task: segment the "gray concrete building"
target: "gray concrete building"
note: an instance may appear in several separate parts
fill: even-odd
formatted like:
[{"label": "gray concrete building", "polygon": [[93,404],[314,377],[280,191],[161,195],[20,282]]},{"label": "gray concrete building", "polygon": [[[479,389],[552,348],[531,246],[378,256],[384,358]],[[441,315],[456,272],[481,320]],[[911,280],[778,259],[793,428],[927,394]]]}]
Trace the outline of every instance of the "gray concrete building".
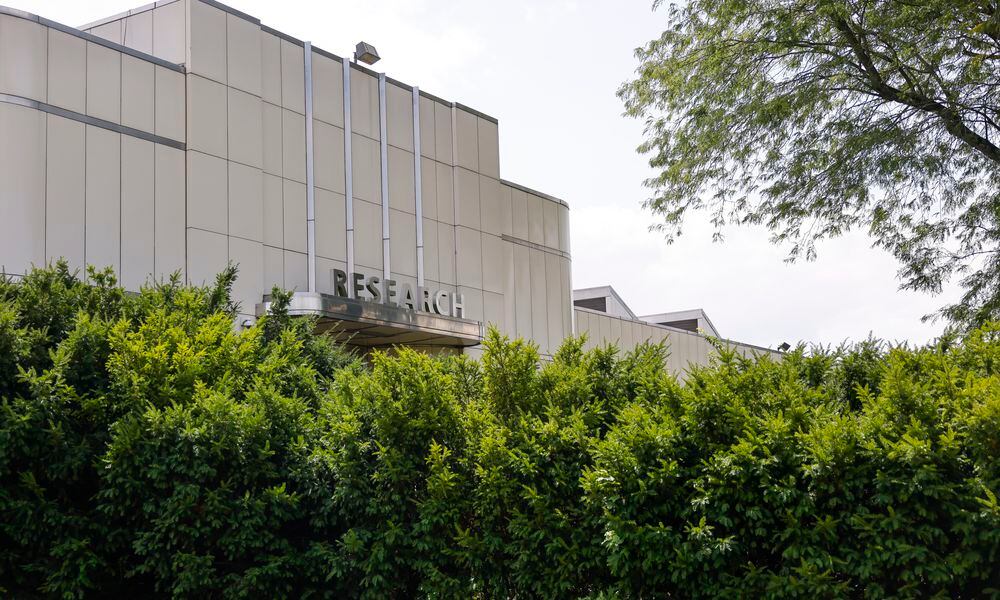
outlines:
[{"label": "gray concrete building", "polygon": [[717,333],[703,313],[640,320],[611,289],[603,308],[583,290],[575,306],[571,280],[569,207],[566,202],[501,178],[497,120],[460,103],[448,101],[262,24],[258,19],[211,0],[163,0],[77,28],[13,9],[0,8],[0,266],[11,275],[64,256],[73,267],[110,265],[129,290],[178,270],[191,284],[207,282],[230,261],[240,266],[235,295],[241,306],[240,323],[251,322],[267,309],[272,286],[295,290],[294,312],[319,315],[323,326],[366,348],[405,344],[437,351],[477,353],[486,325],[535,341],[548,357],[569,334],[589,332],[592,344],[608,340],[628,348],[646,339],[665,340],[672,346],[672,368],[706,360],[710,349],[702,332]]}]

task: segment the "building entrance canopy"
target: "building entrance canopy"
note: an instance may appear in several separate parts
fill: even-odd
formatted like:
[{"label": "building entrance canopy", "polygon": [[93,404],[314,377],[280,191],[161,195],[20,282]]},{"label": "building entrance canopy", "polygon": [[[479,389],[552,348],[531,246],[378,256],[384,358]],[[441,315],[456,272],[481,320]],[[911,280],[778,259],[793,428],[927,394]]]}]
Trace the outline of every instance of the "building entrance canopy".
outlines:
[{"label": "building entrance canopy", "polygon": [[[478,345],[483,340],[483,325],[478,321],[413,310],[389,304],[319,293],[297,292],[293,295],[288,314],[295,316],[312,316],[318,319],[318,328],[329,332],[340,340],[357,346],[380,347],[400,344],[451,347],[464,347]],[[262,316],[271,310],[272,299],[268,294],[256,308],[257,315]]]}]

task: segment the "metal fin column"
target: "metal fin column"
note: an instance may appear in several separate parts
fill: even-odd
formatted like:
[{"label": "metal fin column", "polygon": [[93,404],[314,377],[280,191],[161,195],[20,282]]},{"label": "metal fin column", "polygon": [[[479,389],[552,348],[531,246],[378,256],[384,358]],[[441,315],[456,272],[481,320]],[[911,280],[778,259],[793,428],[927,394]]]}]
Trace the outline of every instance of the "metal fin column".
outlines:
[{"label": "metal fin column", "polygon": [[307,243],[307,264],[308,292],[317,292],[316,271],[317,266],[316,255],[315,210],[314,152],[313,135],[313,91],[312,68],[312,49],[311,42],[306,41],[304,45],[305,116],[306,170],[306,195]]},{"label": "metal fin column", "polygon": [[386,280],[391,279],[390,256],[390,215],[388,173],[387,111],[386,104],[386,77],[385,73],[379,73],[378,79],[379,120],[380,126],[380,164],[381,186],[382,223],[383,265],[383,276]]},{"label": "metal fin column", "polygon": [[414,86],[412,90],[413,134],[414,167],[416,231],[417,271],[417,285],[422,288],[425,284],[424,275],[424,249],[422,203],[421,152],[419,92],[419,88]]},{"label": "metal fin column", "polygon": [[453,220],[455,228],[454,242],[454,246],[453,250],[454,254],[453,263],[455,274],[456,290],[459,290],[459,271],[458,267],[459,263],[459,232],[458,228],[460,222],[458,172],[457,117],[457,107],[452,102],[450,114],[451,115],[452,151],[452,175],[453,205]]},{"label": "metal fin column", "polygon": [[345,176],[346,241],[347,272],[352,274],[355,270],[354,219],[352,157],[351,91],[351,72],[350,61],[343,57],[342,62],[343,67],[344,119],[344,140]]}]

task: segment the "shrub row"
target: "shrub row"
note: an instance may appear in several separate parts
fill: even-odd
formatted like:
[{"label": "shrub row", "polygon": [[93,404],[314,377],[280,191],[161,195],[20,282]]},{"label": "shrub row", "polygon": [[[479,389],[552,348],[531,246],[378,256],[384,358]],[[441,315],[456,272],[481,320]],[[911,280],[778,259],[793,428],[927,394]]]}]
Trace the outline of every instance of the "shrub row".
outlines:
[{"label": "shrub row", "polygon": [[568,339],[551,362],[540,367],[535,347],[489,332],[482,361],[433,357],[403,349],[362,362],[285,311],[288,296],[277,292],[276,312],[241,333],[233,330],[232,269],[207,288],[184,287],[175,279],[126,295],[108,273],[90,272],[88,285],[60,264],[0,284],[0,590],[11,596],[483,598],[832,597],[996,597],[1000,583],[1000,329],[990,327],[919,349],[884,348],[873,340],[850,348],[796,350],[780,361],[745,359],[722,349],[712,366],[693,369],[683,384],[663,370],[664,347],[645,346],[624,354],[610,347],[584,351],[581,339]]}]

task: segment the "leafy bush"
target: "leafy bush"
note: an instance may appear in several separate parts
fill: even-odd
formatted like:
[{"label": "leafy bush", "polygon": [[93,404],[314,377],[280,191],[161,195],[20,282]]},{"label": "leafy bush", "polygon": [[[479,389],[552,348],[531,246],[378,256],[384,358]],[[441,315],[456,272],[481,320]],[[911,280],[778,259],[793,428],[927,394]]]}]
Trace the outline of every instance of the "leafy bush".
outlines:
[{"label": "leafy bush", "polygon": [[61,264],[0,284],[0,589],[14,597],[116,596],[445,598],[582,597],[997,597],[1000,584],[1000,327],[988,327],[920,349],[886,348],[873,339],[851,348],[796,350],[780,360],[748,360],[721,348],[713,365],[693,369],[682,384],[662,369],[666,348],[646,345],[624,354],[611,347],[585,351],[581,339],[568,339],[551,362],[540,367],[536,347],[489,332],[482,362],[463,357],[435,358],[410,350],[374,354],[366,365],[285,310],[289,296],[276,290],[276,311],[242,332],[233,329],[232,269],[207,288],[184,287],[175,279],[126,295],[108,273],[90,272],[87,284]]}]

